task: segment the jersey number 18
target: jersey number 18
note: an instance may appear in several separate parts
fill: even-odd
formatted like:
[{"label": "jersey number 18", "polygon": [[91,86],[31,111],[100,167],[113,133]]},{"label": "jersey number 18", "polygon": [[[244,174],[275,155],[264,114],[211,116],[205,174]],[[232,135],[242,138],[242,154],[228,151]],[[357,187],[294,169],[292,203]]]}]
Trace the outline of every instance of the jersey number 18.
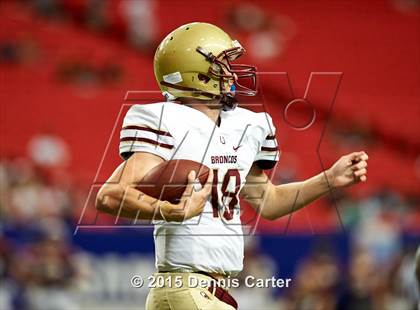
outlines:
[{"label": "jersey number 18", "polygon": [[[239,200],[238,194],[240,189],[241,184],[240,175],[238,169],[228,169],[226,173],[223,178],[220,189],[222,206],[224,207],[223,218],[227,220],[231,220],[233,218],[235,206],[238,204]],[[213,211],[213,217],[219,217],[219,170],[214,168],[214,176],[212,189],[211,200]],[[230,189],[228,187],[232,177],[234,180],[234,187],[233,191]]]}]

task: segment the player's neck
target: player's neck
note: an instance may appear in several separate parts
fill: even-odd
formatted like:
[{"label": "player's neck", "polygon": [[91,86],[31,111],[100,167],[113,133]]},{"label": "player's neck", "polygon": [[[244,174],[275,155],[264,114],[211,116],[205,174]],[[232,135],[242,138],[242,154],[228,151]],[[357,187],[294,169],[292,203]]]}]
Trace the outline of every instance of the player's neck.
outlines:
[{"label": "player's neck", "polygon": [[219,119],[220,111],[220,105],[216,103],[208,103],[195,101],[191,100],[185,101],[187,100],[182,100],[181,102],[186,105],[199,111],[203,113],[208,117],[214,122],[217,123]]},{"label": "player's neck", "polygon": [[212,120],[212,121],[216,123],[218,120],[220,113],[220,109],[216,109],[207,107],[205,104],[195,104],[193,105],[188,105],[191,107],[203,113]]}]

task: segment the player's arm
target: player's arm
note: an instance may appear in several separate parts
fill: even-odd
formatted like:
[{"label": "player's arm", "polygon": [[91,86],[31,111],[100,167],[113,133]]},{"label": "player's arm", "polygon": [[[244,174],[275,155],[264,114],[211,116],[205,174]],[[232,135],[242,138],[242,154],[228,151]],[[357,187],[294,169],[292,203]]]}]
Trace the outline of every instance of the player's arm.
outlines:
[{"label": "player's arm", "polygon": [[193,191],[193,183],[195,179],[195,173],[191,172],[188,177],[189,183],[179,204],[172,204],[166,201],[161,201],[145,194],[136,189],[136,186],[148,172],[154,167],[163,162],[163,159],[153,154],[144,152],[136,152],[127,160],[120,165],[100,189],[96,198],[96,207],[99,211],[118,216],[126,217],[134,219],[151,219],[173,221],[181,221],[199,215],[202,211],[208,196],[211,190],[212,175],[211,171],[205,187],[197,192]]},{"label": "player's arm", "polygon": [[301,182],[295,182],[287,184],[277,185],[272,184],[265,172],[254,163],[246,179],[246,184],[240,193],[243,198],[250,203],[252,207],[258,211],[264,218],[273,220],[295,211],[305,206],[324,195],[333,189],[347,186],[366,181],[367,165],[368,155],[364,152],[356,152],[342,157],[329,169],[313,177]]}]

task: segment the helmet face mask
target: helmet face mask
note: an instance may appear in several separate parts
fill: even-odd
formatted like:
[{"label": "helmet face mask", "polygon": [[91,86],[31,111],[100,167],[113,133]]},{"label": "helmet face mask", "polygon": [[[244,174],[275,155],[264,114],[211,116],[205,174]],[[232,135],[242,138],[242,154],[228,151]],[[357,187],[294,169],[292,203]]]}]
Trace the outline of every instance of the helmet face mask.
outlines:
[{"label": "helmet face mask", "polygon": [[205,23],[191,23],[177,28],[166,37],[159,46],[156,52],[154,62],[155,76],[163,94],[170,100],[178,98],[190,98],[202,100],[213,100],[218,99],[226,109],[233,109],[237,104],[235,95],[254,96],[257,91],[256,67],[242,64],[232,63],[246,51],[236,40],[232,40],[224,31],[213,25]]},{"label": "helmet face mask", "polygon": [[[228,93],[232,93],[230,85],[232,80],[235,85],[235,94],[246,96],[255,96],[257,92],[257,67],[243,64],[233,64],[232,62],[241,56],[246,50],[241,46],[237,46],[223,51],[219,55],[215,56],[201,47],[197,47],[197,51],[205,57],[210,62],[209,73],[220,79],[220,88],[221,94]],[[226,84],[229,85],[229,89],[225,89]]]},{"label": "helmet face mask", "polygon": [[[257,86],[256,67],[254,66],[242,64],[236,64],[230,63],[240,57],[245,51],[242,47],[236,47],[222,51],[219,55],[212,60],[208,71],[215,76],[228,81],[232,80],[235,85],[235,94],[247,96],[254,96],[257,92]],[[222,93],[231,92],[231,89],[225,90],[223,86],[226,83],[220,83]],[[244,82],[246,79],[248,83]]]}]

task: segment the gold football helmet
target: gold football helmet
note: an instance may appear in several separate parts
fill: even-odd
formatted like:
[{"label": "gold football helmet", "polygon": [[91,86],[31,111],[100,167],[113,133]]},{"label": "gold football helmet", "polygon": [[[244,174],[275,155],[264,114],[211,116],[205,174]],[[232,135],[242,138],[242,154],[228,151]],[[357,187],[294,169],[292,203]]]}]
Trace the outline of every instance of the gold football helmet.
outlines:
[{"label": "gold football helmet", "polygon": [[250,96],[255,95],[257,90],[256,67],[240,64],[231,63],[245,52],[244,48],[236,40],[232,40],[230,36],[218,27],[208,23],[194,22],[179,27],[166,36],[157,48],[154,58],[154,72],[159,86],[164,96],[169,100],[184,97],[206,100],[220,99],[227,109],[236,107],[235,94]]}]

